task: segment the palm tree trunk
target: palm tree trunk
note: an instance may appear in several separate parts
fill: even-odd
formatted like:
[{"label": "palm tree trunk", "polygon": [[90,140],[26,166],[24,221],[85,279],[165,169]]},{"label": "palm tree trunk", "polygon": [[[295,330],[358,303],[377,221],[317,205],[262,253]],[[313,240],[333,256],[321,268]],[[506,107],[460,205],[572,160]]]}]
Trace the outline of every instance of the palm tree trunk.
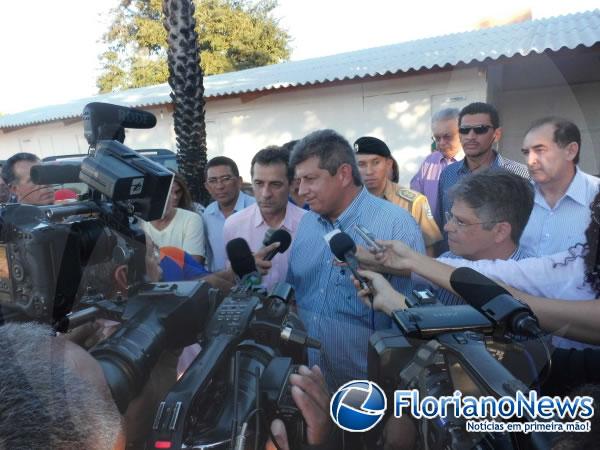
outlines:
[{"label": "palm tree trunk", "polygon": [[177,158],[181,173],[185,177],[194,200],[206,204],[210,197],[204,186],[204,173],[207,159],[204,99],[203,72],[200,65],[200,53],[198,45],[198,36],[195,30],[194,5],[193,0],[164,0],[163,4],[164,20],[164,26],[167,31],[169,76],[168,81],[172,91],[171,96],[174,106],[174,125],[177,147]]}]

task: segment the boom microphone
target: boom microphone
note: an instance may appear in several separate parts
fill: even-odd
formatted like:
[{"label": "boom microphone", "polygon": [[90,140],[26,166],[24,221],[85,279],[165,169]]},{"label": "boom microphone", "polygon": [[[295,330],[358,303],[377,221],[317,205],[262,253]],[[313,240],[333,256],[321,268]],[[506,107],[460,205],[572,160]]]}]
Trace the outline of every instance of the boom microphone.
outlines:
[{"label": "boom microphone", "polygon": [[263,245],[267,246],[279,241],[280,245],[275,249],[270,251],[263,259],[270,262],[277,253],[284,253],[289,247],[291,243],[292,239],[290,233],[285,230],[281,229],[277,229],[271,233],[267,238],[268,230],[263,241]]},{"label": "boom microphone", "polygon": [[[358,274],[359,263],[355,255],[356,251],[356,247],[355,243],[349,235],[343,232],[341,232],[334,235],[329,242],[330,248],[332,252],[338,259],[347,263],[353,275],[359,282],[362,289],[369,289],[367,280]],[[369,299],[372,304],[373,300],[372,295],[369,295]]]},{"label": "boom microphone", "polygon": [[512,333],[537,336],[542,333],[537,320],[529,306],[515,298],[505,289],[487,277],[470,268],[461,267],[454,270],[450,278],[450,283],[453,289],[470,304],[487,316],[497,327],[505,328]]},{"label": "boom microphone", "polygon": [[83,110],[82,117],[84,128],[84,135],[90,146],[95,147],[98,141],[103,140],[117,140],[122,143],[125,137],[124,128],[144,129],[153,128],[156,124],[156,117],[152,113],[139,109],[98,102],[93,102],[86,105]]},{"label": "boom microphone", "polygon": [[30,174],[32,182],[37,185],[46,185],[70,183],[79,183],[80,181],[79,175],[81,167],[80,163],[46,163],[32,166],[30,170]]},{"label": "boom microphone", "polygon": [[237,276],[244,281],[243,284],[256,285],[260,284],[260,277],[251,251],[246,241],[242,238],[235,238],[228,242],[226,246],[226,252],[231,264],[232,269]]}]

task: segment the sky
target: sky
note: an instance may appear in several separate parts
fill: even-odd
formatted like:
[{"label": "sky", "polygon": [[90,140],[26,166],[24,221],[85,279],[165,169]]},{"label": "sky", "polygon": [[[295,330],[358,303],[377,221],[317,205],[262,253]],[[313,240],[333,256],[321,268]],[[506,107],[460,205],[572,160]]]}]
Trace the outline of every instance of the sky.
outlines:
[{"label": "sky", "polygon": [[[120,0],[35,0],[23,1],[3,0],[0,18],[0,56],[2,63],[0,71],[0,113],[13,113],[41,106],[63,103],[70,100],[95,95],[97,91],[95,81],[99,73],[98,59],[104,48],[100,39],[109,26],[108,11],[118,4]],[[297,60],[328,55],[474,29],[477,22],[487,17],[502,18],[529,6],[535,19],[597,8],[598,0],[504,0],[497,5],[492,2],[470,1],[392,0],[280,0],[275,15],[292,37],[292,59]]]}]

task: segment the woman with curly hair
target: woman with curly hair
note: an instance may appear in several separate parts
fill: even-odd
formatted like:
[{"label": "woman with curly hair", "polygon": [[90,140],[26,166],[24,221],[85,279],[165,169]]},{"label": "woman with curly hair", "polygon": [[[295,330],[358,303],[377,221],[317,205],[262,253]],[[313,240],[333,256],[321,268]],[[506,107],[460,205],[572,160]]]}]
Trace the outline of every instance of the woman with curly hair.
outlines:
[{"label": "woman with curly hair", "polygon": [[[433,259],[413,251],[399,241],[380,241],[387,249],[377,255],[360,248],[357,254],[362,266],[379,272],[395,274],[413,272],[439,286],[455,292],[450,284],[450,277],[455,267],[469,267],[505,285],[511,294],[527,303],[538,317],[542,328],[569,339],[556,337],[554,341],[555,346],[569,348],[586,346],[579,341],[600,345],[600,262],[599,258],[600,222],[600,192],[591,203],[591,220],[585,233],[586,242],[577,244],[563,252],[537,258],[528,258],[520,260],[484,260],[474,261],[444,258]],[[374,308],[389,312],[404,307],[404,297],[392,289],[383,276],[369,270],[358,272],[371,281],[373,287],[371,291],[375,298]],[[360,292],[361,297],[367,294],[366,290]]]}]

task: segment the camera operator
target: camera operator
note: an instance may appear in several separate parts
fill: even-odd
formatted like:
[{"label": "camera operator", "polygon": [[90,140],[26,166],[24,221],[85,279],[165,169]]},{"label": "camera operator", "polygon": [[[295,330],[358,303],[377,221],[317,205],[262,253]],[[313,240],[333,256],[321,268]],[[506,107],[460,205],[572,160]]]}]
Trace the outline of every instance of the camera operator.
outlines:
[{"label": "camera operator", "polygon": [[54,190],[51,186],[34,184],[31,180],[30,172],[31,167],[41,163],[40,159],[34,154],[22,152],[11,156],[4,164],[2,168],[2,177],[9,188],[11,193],[15,198],[17,203],[43,206],[53,204],[54,200]]}]

